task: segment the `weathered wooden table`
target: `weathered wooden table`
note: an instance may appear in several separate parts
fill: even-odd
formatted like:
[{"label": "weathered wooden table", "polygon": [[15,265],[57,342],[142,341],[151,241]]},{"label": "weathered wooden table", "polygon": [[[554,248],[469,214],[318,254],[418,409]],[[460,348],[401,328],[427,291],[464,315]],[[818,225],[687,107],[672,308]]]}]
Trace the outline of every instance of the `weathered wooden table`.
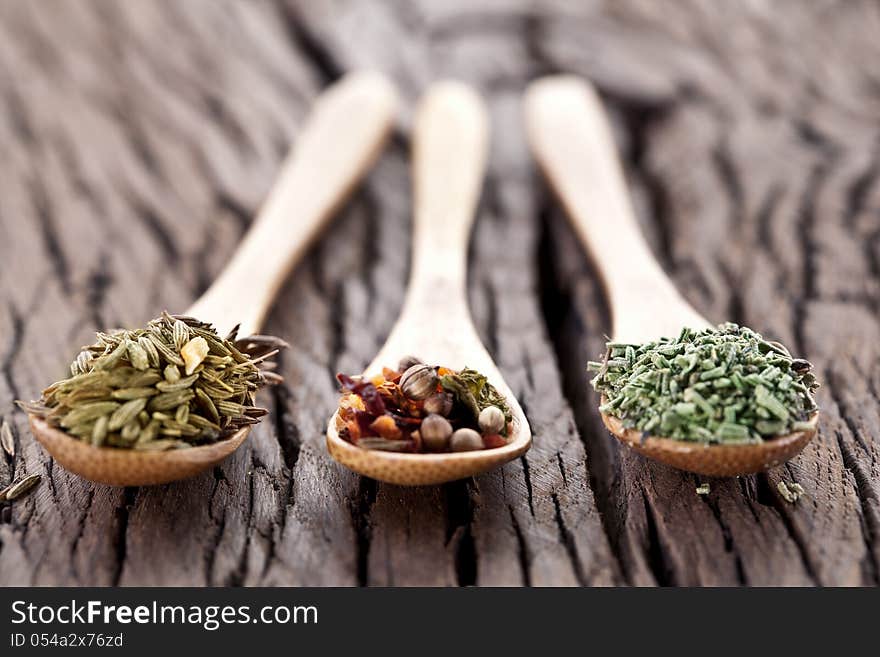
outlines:
[{"label": "weathered wooden table", "polygon": [[[880,573],[880,183],[880,12],[875,2],[421,2],[43,1],[1,0],[0,13],[0,412],[16,431],[16,458],[0,458],[0,485],[25,472],[45,475],[36,493],[0,511],[0,584],[351,585],[877,584]],[[124,490],[89,484],[55,466],[30,435],[12,399],[36,396],[98,327],[141,324],[163,308],[183,310],[218,273],[261,202],[310,102],[324,84],[356,67],[378,67],[397,79],[407,102],[398,134],[365,185],[290,278],[265,329],[293,344],[282,360],[287,384],[265,398],[273,413],[234,457],[201,478],[163,487]],[[610,439],[599,422],[584,365],[600,351],[609,320],[595,274],[535,172],[524,143],[519,96],[529,78],[555,71],[573,71],[596,81],[612,114],[641,218],[658,256],[688,299],[711,319],[747,323],[814,361],[821,379],[822,434],[796,460],[767,474],[711,482],[711,494],[697,496],[698,478],[647,462]],[[321,434],[336,401],[335,371],[359,371],[383,341],[400,309],[408,265],[410,206],[407,136],[414,100],[430,79],[452,75],[480,86],[492,107],[493,155],[470,254],[472,308],[482,336],[526,410],[537,439],[525,458],[482,477],[435,488],[402,489],[359,478],[328,459]],[[807,494],[791,505],[776,491],[780,480],[800,482]]]}]

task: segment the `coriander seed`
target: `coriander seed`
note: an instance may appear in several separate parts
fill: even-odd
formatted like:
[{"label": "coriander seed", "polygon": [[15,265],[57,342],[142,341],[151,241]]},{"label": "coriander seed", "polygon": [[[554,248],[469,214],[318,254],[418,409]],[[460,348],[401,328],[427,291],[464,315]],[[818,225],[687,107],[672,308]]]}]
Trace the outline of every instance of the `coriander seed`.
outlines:
[{"label": "coriander seed", "polygon": [[421,438],[426,448],[432,451],[438,451],[446,449],[453,433],[453,427],[447,419],[437,414],[430,414],[422,421],[420,430],[419,430]]},{"label": "coriander seed", "polygon": [[423,400],[437,391],[438,379],[435,369],[423,364],[416,364],[407,369],[400,378],[400,387],[404,395],[410,399],[415,400]]},{"label": "coriander seed", "polygon": [[484,448],[483,439],[477,431],[467,428],[462,428],[454,432],[450,440],[450,446],[452,450],[456,452],[480,450]]}]

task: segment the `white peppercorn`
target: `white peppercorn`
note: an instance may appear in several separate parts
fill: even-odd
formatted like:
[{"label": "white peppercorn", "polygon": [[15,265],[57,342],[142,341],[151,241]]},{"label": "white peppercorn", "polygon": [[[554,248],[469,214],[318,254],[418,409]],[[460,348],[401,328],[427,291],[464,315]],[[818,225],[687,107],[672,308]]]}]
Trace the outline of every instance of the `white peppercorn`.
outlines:
[{"label": "white peppercorn", "polygon": [[454,432],[450,440],[450,446],[452,450],[456,452],[480,450],[484,448],[483,440],[480,434],[475,430],[467,428],[461,428]]},{"label": "white peppercorn", "polygon": [[422,421],[420,431],[421,440],[427,449],[434,451],[440,451],[447,448],[451,437],[453,433],[453,427],[446,418],[436,414],[430,414]]},{"label": "white peppercorn", "polygon": [[482,432],[486,434],[494,434],[501,433],[504,427],[506,419],[503,412],[496,406],[488,406],[479,413],[478,423]]}]

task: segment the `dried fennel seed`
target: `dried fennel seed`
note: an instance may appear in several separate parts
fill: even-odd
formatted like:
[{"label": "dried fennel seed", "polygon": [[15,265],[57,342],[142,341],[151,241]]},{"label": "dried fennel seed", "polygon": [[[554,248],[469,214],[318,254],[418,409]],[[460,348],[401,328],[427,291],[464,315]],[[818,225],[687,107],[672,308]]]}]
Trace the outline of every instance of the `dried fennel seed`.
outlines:
[{"label": "dried fennel seed", "polygon": [[227,338],[221,338],[211,325],[192,318],[164,313],[144,328],[97,334],[97,342],[84,348],[70,366],[71,377],[53,384],[44,390],[41,399],[21,406],[72,436],[96,446],[151,450],[182,448],[214,442],[228,437],[243,427],[257,423],[267,410],[255,405],[255,393],[263,385],[281,382],[281,377],[273,372],[274,364],[266,361],[287,345],[282,340],[268,336],[252,336],[236,340],[237,326]]},{"label": "dried fennel seed", "polygon": [[15,481],[0,491],[0,502],[11,502],[24,496],[32,491],[41,480],[41,475],[35,474],[31,474],[23,477]]},{"label": "dried fennel seed", "polygon": [[794,358],[780,343],[765,340],[761,335],[745,327],[727,323],[714,328],[697,331],[685,328],[676,339],[665,338],[641,345],[608,343],[604,361],[589,363],[588,370],[597,372],[591,384],[606,399],[600,410],[621,420],[625,427],[639,429],[646,435],[658,435],[680,440],[710,443],[736,444],[755,443],[809,427],[809,418],[817,409],[811,393],[818,387],[809,362]]},{"label": "dried fennel seed", "polygon": [[14,437],[10,424],[4,420],[0,429],[0,445],[5,453],[10,457],[14,457],[15,453],[15,444]]}]

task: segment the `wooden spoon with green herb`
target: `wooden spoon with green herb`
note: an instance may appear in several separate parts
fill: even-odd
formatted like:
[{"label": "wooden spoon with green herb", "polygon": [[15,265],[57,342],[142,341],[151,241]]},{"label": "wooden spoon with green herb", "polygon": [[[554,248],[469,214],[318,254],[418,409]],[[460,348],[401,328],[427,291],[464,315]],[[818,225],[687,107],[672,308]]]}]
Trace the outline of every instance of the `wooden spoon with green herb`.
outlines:
[{"label": "wooden spoon with green herb", "polygon": [[382,372],[382,367],[395,367],[405,356],[414,356],[427,363],[460,371],[467,367],[479,371],[505,398],[514,421],[506,446],[465,452],[418,454],[390,452],[361,448],[340,438],[336,426],[336,414],[331,418],[327,432],[327,447],[333,458],[358,473],[387,482],[405,485],[429,485],[465,478],[491,469],[522,455],[531,446],[531,433],[525,415],[479,338],[471,320],[466,295],[466,263],[468,242],[486,164],[488,140],[488,120],[483,102],[469,87],[457,82],[438,82],[423,98],[416,115],[413,138],[414,222],[412,268],[404,308],[386,343],[364,373],[368,377]]},{"label": "wooden spoon with green herb", "polygon": [[[760,339],[746,329],[736,331],[726,324],[716,331],[682,298],[653,256],[641,234],[631,206],[609,126],[596,93],[588,83],[571,76],[553,76],[532,83],[524,99],[527,131],[534,155],[565,208],[579,239],[590,253],[605,284],[613,317],[613,337],[608,356],[599,367],[599,378],[617,393],[614,382],[631,386],[613,399],[603,398],[603,422],[614,436],[641,453],[676,467],[706,475],[732,476],[765,470],[797,455],[816,433],[818,414],[808,399],[812,379],[803,382],[797,368],[810,365],[789,356],[783,346]],[[810,411],[796,422],[789,422],[789,412],[769,388],[778,384],[780,395],[796,384],[806,389],[804,398],[793,397]],[[631,417],[663,405],[661,394],[676,395],[681,391],[683,399],[651,419]],[[682,345],[705,341],[706,369]],[[760,431],[775,426],[793,427],[782,435],[760,435]],[[768,362],[766,372],[745,373],[763,358]],[[678,374],[686,390],[676,382],[670,390],[669,373]],[[659,431],[661,426],[683,437],[673,439]],[[668,340],[649,349],[636,349],[663,338]],[[642,370],[635,369],[636,359],[644,357]],[[747,367],[738,367],[737,358],[745,359]],[[736,404],[726,403],[739,394]]]},{"label": "wooden spoon with green herb", "polygon": [[[242,444],[260,413],[235,401],[246,388],[248,398],[264,378],[233,344],[219,337],[238,326],[237,335],[250,336],[257,332],[288,272],[378,155],[393,123],[397,95],[388,80],[375,73],[352,73],[325,91],[316,101],[271,192],[245,238],[218,279],[185,314],[201,321],[162,316],[145,329],[122,334],[100,336],[93,354],[86,350],[72,367],[74,374],[93,376],[101,385],[75,389],[83,379],[50,387],[42,400],[28,407],[32,432],[45,448],[63,467],[94,482],[123,486],[161,484],[191,476],[221,462]],[[243,427],[215,442],[162,450],[191,426],[208,431],[223,426]],[[237,343],[246,351],[249,345],[271,344],[271,340],[256,337]],[[105,446],[107,433],[115,428],[118,447]],[[62,398],[64,415],[54,414],[45,402],[57,404]],[[119,388],[119,375],[135,383]],[[200,322],[210,323],[222,333],[216,334]],[[236,414],[240,422],[231,425],[226,418]],[[196,407],[201,414],[194,425]]]}]

